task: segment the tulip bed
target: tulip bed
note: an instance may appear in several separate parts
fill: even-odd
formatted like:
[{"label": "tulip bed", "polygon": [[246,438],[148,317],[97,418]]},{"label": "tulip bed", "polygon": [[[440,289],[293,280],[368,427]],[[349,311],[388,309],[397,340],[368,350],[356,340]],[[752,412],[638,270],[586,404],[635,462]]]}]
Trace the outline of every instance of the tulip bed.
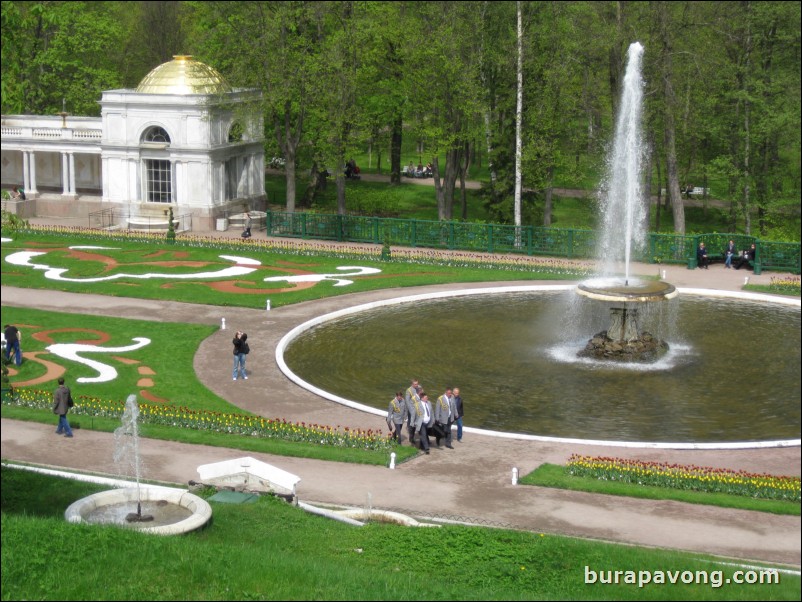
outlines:
[{"label": "tulip bed", "polygon": [[640,485],[666,487],[677,489],[725,493],[758,498],[800,502],[800,477],[778,476],[691,465],[684,465],[606,457],[597,457],[574,454],[569,459],[565,470],[571,475]]},{"label": "tulip bed", "polygon": [[770,291],[779,293],[800,295],[801,285],[801,281],[800,276],[784,276],[780,277],[771,277],[770,283],[769,287]]},{"label": "tulip bed", "polygon": [[[535,271],[557,276],[585,276],[591,273],[588,262],[557,258],[548,258],[520,255],[509,255],[469,252],[449,252],[433,249],[411,248],[397,248],[392,251],[393,261],[412,264],[529,272]],[[377,261],[381,259],[381,246],[368,244],[345,244],[333,242],[290,239],[267,239],[263,240],[222,238],[211,235],[179,234],[174,241],[177,246],[194,247],[242,252],[258,251],[267,253],[290,254],[294,256],[327,257],[354,260]],[[55,226],[36,226],[26,228],[27,232],[66,237],[72,240],[77,236],[93,240],[108,242],[116,240],[125,240],[137,242],[164,243],[164,233],[117,231],[107,231],[90,228]]]},{"label": "tulip bed", "polygon": [[[370,429],[366,430],[339,426],[335,427],[301,422],[289,422],[283,419],[269,419],[259,416],[203,410],[194,410],[181,406],[162,404],[139,403],[140,412],[139,417],[140,423],[256,437],[278,439],[286,441],[311,443],[320,445],[377,451],[392,451],[394,446],[391,435]],[[124,401],[114,401],[87,396],[78,396],[70,415],[121,419],[125,407]],[[37,409],[50,409],[52,405],[52,392],[30,389],[15,390],[13,398],[4,400],[5,404]]]}]

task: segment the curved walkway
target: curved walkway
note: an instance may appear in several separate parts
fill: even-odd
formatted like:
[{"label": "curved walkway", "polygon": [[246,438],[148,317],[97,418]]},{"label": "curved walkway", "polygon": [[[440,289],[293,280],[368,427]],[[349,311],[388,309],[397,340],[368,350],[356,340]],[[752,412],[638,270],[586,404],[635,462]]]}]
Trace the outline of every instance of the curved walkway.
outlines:
[{"label": "curved walkway", "polygon": [[[741,450],[644,450],[513,440],[470,434],[452,450],[434,448],[431,455],[418,457],[393,469],[246,453],[235,450],[151,440],[141,445],[148,478],[181,484],[196,478],[198,465],[250,455],[302,477],[297,492],[302,501],[342,504],[400,510],[534,531],[709,553],[737,558],[800,565],[800,518],[663,501],[653,501],[511,485],[512,467],[525,474],[544,462],[563,463],[572,452],[599,454],[722,467],[777,474],[801,474],[800,448]],[[283,334],[312,317],[361,303],[427,291],[475,288],[476,283],[389,290],[342,296],[288,306],[269,311],[218,307],[2,287],[3,305],[151,320],[219,324],[224,316],[229,329],[215,333],[200,345],[194,360],[195,371],[206,386],[239,407],[267,416],[317,423],[379,429],[385,428],[383,419],[328,402],[294,385],[278,370],[272,353]],[[112,473],[112,434],[78,430],[74,439],[54,438],[52,426],[3,419],[2,424],[2,458],[82,470]],[[690,271],[676,266],[662,266],[671,282],[682,287],[739,290],[745,276],[768,281],[770,276],[719,269]],[[231,382],[228,352],[232,331],[247,330],[254,350],[248,361],[250,380]],[[657,266],[641,265],[635,271],[652,275]],[[494,283],[489,286],[505,286],[513,283]]]}]

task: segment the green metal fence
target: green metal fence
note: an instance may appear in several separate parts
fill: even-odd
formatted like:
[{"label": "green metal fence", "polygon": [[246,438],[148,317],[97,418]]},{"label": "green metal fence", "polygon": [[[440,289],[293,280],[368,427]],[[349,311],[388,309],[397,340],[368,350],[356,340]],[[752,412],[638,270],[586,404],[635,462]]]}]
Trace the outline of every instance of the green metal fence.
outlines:
[{"label": "green metal fence", "polygon": [[[310,213],[295,213],[268,211],[266,218],[267,236],[330,240],[380,244],[387,242],[392,245],[496,253],[513,253],[582,259],[595,257],[596,233],[592,230],[484,224],[450,221],[437,221]],[[738,250],[748,249],[752,243],[756,244],[755,272],[759,274],[762,269],[800,273],[800,243],[786,243],[763,241],[751,236],[723,233],[685,235],[653,233],[649,235],[647,248],[635,258],[640,261],[655,263],[673,263],[686,264],[690,270],[696,267],[696,250],[700,242],[704,242],[712,259],[722,254],[729,240],[733,239]]]}]

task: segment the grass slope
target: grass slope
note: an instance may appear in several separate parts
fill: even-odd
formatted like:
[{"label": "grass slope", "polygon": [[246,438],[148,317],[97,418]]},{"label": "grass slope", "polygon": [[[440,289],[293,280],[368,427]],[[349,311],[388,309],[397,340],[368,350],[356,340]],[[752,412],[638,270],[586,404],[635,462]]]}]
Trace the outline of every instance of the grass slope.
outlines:
[{"label": "grass slope", "polygon": [[[781,573],[778,585],[739,585],[724,582],[740,568],[690,554],[594,542],[552,535],[460,526],[420,529],[377,523],[358,528],[306,513],[275,498],[260,498],[255,504],[213,504],[214,520],[205,530],[180,537],[156,537],[118,528],[66,524],[61,515],[69,502],[96,491],[98,487],[3,468],[2,473],[2,599],[219,600],[283,600],[306,599],[347,600],[507,600],[560,599],[629,600],[675,599],[692,600],[799,600],[800,577]],[[586,583],[586,575],[610,570],[668,572],[721,577],[721,585],[707,584],[616,584]]]}]

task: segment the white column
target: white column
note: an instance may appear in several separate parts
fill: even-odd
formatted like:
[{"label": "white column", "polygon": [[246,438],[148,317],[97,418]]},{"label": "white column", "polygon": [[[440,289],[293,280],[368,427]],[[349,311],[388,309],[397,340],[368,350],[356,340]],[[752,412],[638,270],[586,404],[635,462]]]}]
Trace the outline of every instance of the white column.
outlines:
[{"label": "white column", "polygon": [[110,200],[109,177],[109,159],[101,153],[100,168],[101,187],[102,191],[101,196],[102,202],[107,202]]},{"label": "white column", "polygon": [[253,197],[254,181],[254,175],[255,159],[254,155],[251,153],[247,155],[248,159],[248,171],[246,179],[247,187],[246,194],[248,198]]},{"label": "white column", "polygon": [[77,196],[76,186],[75,165],[75,158],[73,152],[68,152],[69,174],[69,185],[70,193],[73,197]]},{"label": "white column", "polygon": [[184,185],[185,173],[184,164],[179,160],[175,160],[173,163],[175,167],[174,172],[174,179],[172,183],[172,202],[176,204],[184,200],[186,187]]},{"label": "white column", "polygon": [[26,193],[30,190],[29,184],[30,180],[29,167],[29,158],[28,151],[22,150],[23,162],[23,181],[22,186]]},{"label": "white column", "polygon": [[62,190],[62,195],[64,196],[68,195],[70,191],[69,186],[69,165],[67,156],[67,152],[61,152],[61,168]]},{"label": "white column", "polygon": [[30,180],[29,185],[31,194],[34,195],[38,194],[36,186],[36,170],[35,151],[29,151],[30,154],[29,159],[29,166]]}]

